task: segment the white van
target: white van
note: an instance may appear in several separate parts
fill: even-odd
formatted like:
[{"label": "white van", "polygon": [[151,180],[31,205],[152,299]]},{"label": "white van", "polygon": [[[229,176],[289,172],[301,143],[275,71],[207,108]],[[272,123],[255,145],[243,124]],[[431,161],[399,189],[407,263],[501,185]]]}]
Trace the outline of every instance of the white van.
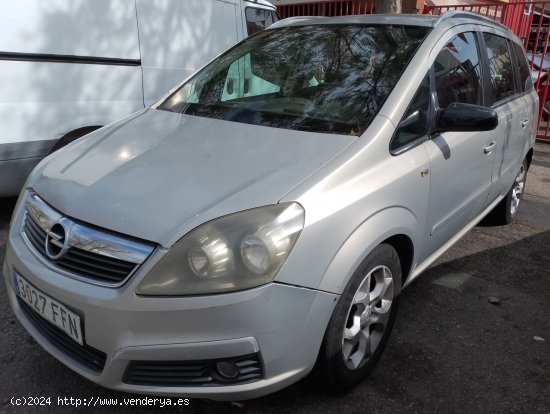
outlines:
[{"label": "white van", "polygon": [[225,49],[278,20],[275,7],[264,0],[64,0],[3,0],[0,4],[0,186],[0,197],[18,194],[30,171],[44,156],[77,138],[151,104],[172,87]]}]

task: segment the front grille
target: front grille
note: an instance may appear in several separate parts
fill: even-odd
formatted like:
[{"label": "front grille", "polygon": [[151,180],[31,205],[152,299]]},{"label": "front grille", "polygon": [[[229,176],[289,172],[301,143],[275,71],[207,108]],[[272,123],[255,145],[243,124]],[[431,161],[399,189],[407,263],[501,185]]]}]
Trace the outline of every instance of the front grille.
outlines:
[{"label": "front grille", "polygon": [[73,247],[69,248],[66,254],[59,259],[55,260],[48,259],[45,248],[46,233],[31,215],[27,214],[25,218],[24,232],[32,246],[45,258],[55,265],[60,267],[77,275],[99,282],[105,282],[113,284],[120,283],[126,279],[132,272],[136,268],[137,264],[119,259],[109,257]]},{"label": "front grille", "polygon": [[[150,386],[180,387],[185,386],[216,386],[242,384],[257,381],[263,378],[262,365],[258,354],[253,354],[242,357],[199,361],[131,361],[128,366],[123,377],[123,382],[128,384]],[[222,377],[216,369],[217,362],[226,362],[233,363],[238,369],[238,376],[230,379]]]},{"label": "front grille", "polygon": [[28,213],[25,218],[24,229],[25,234],[33,246],[43,257],[47,257],[45,249],[46,232],[45,232]]},{"label": "front grille", "polygon": [[21,309],[29,321],[49,342],[76,362],[93,371],[98,374],[102,372],[106,361],[106,354],[94,348],[87,345],[80,345],[67,336],[65,332],[43,318],[31,309],[30,306],[18,298],[18,302]]}]

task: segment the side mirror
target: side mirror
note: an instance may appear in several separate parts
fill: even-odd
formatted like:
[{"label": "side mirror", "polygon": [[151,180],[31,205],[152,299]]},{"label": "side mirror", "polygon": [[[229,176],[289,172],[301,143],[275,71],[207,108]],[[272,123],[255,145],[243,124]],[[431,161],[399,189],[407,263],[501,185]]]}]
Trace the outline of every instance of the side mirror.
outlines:
[{"label": "side mirror", "polygon": [[436,127],[436,132],[465,131],[487,131],[494,130],[498,125],[498,115],[493,109],[477,105],[461,103],[453,103],[443,110],[439,110],[437,114]]}]

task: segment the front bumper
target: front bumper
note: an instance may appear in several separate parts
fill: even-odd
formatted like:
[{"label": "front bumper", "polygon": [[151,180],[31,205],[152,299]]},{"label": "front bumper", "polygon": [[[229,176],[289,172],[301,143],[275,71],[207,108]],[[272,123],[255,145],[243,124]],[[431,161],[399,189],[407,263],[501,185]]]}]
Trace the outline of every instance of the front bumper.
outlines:
[{"label": "front bumper", "polygon": [[[47,351],[70,368],[94,382],[112,389],[152,395],[198,397],[222,400],[248,399],[274,392],[304,377],[313,367],[329,319],[338,297],[333,294],[275,283],[240,292],[207,296],[163,298],[141,297],[134,294],[136,286],[154,264],[154,260],[145,263],[124,286],[117,289],[93,285],[66,277],[47,266],[31,252],[18,231],[19,219],[16,216],[10,236],[3,269],[9,298],[14,312],[22,324]],[[233,385],[199,386],[156,386],[128,384],[122,380],[130,361],[188,361],[232,358],[250,354],[259,355],[263,368],[263,378],[252,382]],[[83,322],[85,344],[106,354],[104,369],[99,372],[91,370],[63,351],[33,324],[15,296],[13,277],[16,271],[38,289],[79,313]]]}]

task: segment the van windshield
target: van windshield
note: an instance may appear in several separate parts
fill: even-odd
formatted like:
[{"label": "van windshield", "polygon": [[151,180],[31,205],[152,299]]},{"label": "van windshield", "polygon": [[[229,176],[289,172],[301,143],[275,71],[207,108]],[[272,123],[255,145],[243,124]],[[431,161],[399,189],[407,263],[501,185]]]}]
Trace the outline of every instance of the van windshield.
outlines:
[{"label": "van windshield", "polygon": [[315,25],[267,30],[249,38],[219,57],[184,84],[159,105],[159,109],[191,115],[264,126],[314,132],[359,135],[368,127],[395,85],[429,29],[424,27],[371,25]]}]

